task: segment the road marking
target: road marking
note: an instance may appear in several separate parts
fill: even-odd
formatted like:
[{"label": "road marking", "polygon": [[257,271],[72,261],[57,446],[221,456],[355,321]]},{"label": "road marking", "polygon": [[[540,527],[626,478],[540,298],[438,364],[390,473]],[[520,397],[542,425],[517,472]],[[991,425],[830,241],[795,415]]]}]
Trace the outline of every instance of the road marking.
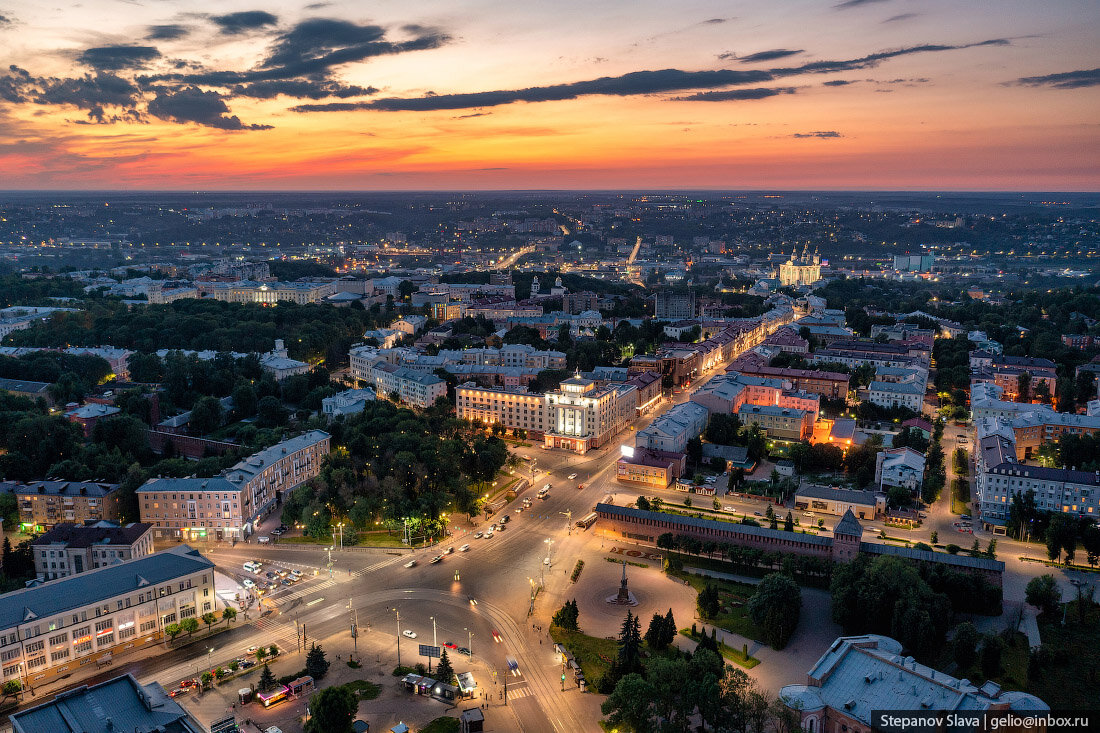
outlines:
[{"label": "road marking", "polygon": [[324,600],[324,597],[319,597],[310,601],[305,604],[308,608]]}]

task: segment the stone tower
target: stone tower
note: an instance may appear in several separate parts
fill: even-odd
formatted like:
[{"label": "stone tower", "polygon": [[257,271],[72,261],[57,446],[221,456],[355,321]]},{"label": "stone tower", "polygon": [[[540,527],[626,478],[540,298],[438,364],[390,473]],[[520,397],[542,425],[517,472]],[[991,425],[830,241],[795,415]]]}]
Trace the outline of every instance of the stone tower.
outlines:
[{"label": "stone tower", "polygon": [[834,536],[832,548],[832,558],[835,562],[844,563],[855,559],[859,552],[863,529],[859,522],[850,509],[848,509],[834,530]]}]

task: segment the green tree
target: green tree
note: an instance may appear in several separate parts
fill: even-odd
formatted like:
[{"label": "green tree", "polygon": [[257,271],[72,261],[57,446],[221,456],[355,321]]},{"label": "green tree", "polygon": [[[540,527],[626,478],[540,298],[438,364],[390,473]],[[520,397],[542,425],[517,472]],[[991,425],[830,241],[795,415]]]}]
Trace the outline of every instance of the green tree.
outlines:
[{"label": "green tree", "polygon": [[793,532],[794,528],[793,513],[789,510],[786,516],[784,521],[784,525],[783,530],[789,532]]},{"label": "green tree", "polygon": [[628,674],[642,670],[641,655],[641,645],[640,620],[629,611],[622,624],[619,639],[617,666],[620,674]]},{"label": "green tree", "polygon": [[440,657],[435,675],[435,678],[445,684],[452,684],[455,676],[454,670],[446,649],[443,649]]},{"label": "green tree", "polygon": [[263,692],[271,691],[277,684],[276,678],[270,669],[268,664],[264,664],[257,686],[258,691]]},{"label": "green tree", "polygon": [[562,607],[552,618],[552,624],[564,629],[578,631],[579,611],[576,600],[566,601]]},{"label": "green tree", "polygon": [[1061,594],[1054,577],[1051,573],[1032,578],[1027,584],[1025,591],[1025,596],[1027,603],[1039,609],[1042,613],[1051,614],[1056,611],[1061,600]]},{"label": "green tree", "polygon": [[930,538],[933,545],[937,544],[939,538],[938,531],[933,530]]},{"label": "green tree", "polygon": [[969,622],[963,622],[955,628],[953,643],[953,657],[959,669],[959,677],[964,676],[966,671],[973,665],[977,658],[977,646],[981,637],[975,626]]},{"label": "green tree", "polygon": [[233,400],[233,412],[237,418],[244,418],[252,416],[256,413],[258,404],[258,398],[254,387],[248,383],[243,383],[235,387],[231,395]]},{"label": "green tree", "polygon": [[237,615],[237,611],[233,608],[228,606],[222,611],[222,618],[227,624],[227,625],[235,619]]},{"label": "green tree", "polygon": [[203,396],[198,399],[192,409],[188,426],[192,435],[200,436],[209,434],[221,426],[224,414],[224,410],[219,400],[211,396]]},{"label": "green tree", "polygon": [[619,679],[612,692],[602,704],[601,709],[611,727],[621,727],[639,733],[650,733],[653,729],[651,718],[651,709],[655,695],[653,687],[640,673],[630,673]]},{"label": "green tree", "polygon": [[281,427],[286,423],[289,413],[280,400],[276,397],[268,395],[260,399],[257,405],[257,425],[262,428],[266,428]]},{"label": "green tree", "polygon": [[985,636],[979,657],[980,666],[982,673],[986,679],[992,679],[999,676],[1002,670],[1002,658],[1005,647],[1004,641],[997,635],[990,634]]},{"label": "green tree", "polygon": [[720,610],[720,595],[717,587],[708,582],[698,594],[697,603],[701,615],[707,619],[712,619],[716,617]]},{"label": "green tree", "polygon": [[199,621],[193,617],[189,617],[181,620],[180,625],[181,629],[186,632],[189,636],[199,629]]},{"label": "green tree", "polygon": [[319,680],[323,678],[329,669],[329,663],[322,648],[313,643],[307,654],[306,661],[306,672],[315,680]]},{"label": "green tree", "polygon": [[664,638],[665,617],[658,612],[655,612],[647,628],[644,638],[645,642],[651,649],[659,651],[667,647],[663,644]]},{"label": "green tree", "polygon": [[164,633],[168,635],[171,640],[174,640],[183,630],[178,623],[171,623],[164,627]]},{"label": "green tree", "polygon": [[202,615],[201,619],[203,623],[207,626],[208,630],[212,630],[213,625],[217,622],[217,616],[212,612],[207,612]]},{"label": "green tree", "polygon": [[304,726],[305,733],[351,733],[358,706],[358,701],[354,692],[344,686],[333,686],[321,690],[310,698],[310,717]]},{"label": "green tree", "polygon": [[765,641],[776,650],[784,648],[797,627],[801,608],[801,598],[799,586],[788,576],[777,572],[764,577],[747,603],[746,609],[750,617],[764,632]]}]

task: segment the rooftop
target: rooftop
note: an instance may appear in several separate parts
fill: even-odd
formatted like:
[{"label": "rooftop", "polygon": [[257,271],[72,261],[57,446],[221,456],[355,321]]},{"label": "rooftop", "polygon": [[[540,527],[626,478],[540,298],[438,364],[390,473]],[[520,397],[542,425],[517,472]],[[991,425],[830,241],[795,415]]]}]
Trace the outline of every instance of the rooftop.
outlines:
[{"label": "rooftop", "polygon": [[79,525],[71,523],[59,523],[49,531],[31,540],[31,546],[44,546],[54,544],[62,544],[72,548],[89,547],[93,545],[132,545],[153,526],[148,523],[132,523],[124,526],[112,525],[108,523],[97,523],[89,525]]},{"label": "rooftop", "polygon": [[[608,515],[653,520],[710,530],[716,530],[753,536],[788,540],[792,539],[792,533],[783,531],[743,524],[642,510],[631,507],[625,507],[602,503],[598,503],[595,508],[596,512]],[[832,538],[800,533],[793,537],[799,542],[823,546],[832,544]]]}]

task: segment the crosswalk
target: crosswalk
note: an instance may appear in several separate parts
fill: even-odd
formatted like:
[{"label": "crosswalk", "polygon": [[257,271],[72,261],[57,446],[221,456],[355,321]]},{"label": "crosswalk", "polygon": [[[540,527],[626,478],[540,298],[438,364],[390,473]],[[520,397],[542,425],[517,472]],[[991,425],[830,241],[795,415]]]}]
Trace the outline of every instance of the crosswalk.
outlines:
[{"label": "crosswalk", "polygon": [[[265,601],[278,607],[295,600],[331,587],[337,584],[336,576],[317,583],[308,580],[305,585],[285,595],[278,594]],[[352,571],[350,576],[353,580],[364,576],[374,571],[401,561],[404,557],[389,557],[364,568]]]},{"label": "crosswalk", "polygon": [[509,700],[518,699],[530,696],[534,694],[526,684],[525,682],[523,687],[515,687],[509,685],[507,693]]},{"label": "crosswalk", "polygon": [[266,645],[275,644],[283,652],[296,650],[298,645],[298,638],[296,633],[292,633],[292,628],[289,624],[269,618],[261,618],[254,623],[255,627],[263,631]]}]

